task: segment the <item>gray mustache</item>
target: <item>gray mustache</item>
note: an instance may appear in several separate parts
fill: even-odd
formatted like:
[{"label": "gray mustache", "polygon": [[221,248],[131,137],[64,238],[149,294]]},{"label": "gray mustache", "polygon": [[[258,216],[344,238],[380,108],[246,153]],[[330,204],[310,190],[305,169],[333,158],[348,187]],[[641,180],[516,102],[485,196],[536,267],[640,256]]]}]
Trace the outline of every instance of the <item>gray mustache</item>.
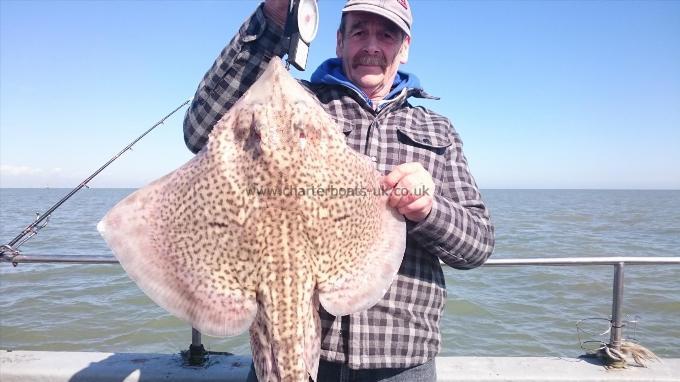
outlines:
[{"label": "gray mustache", "polygon": [[387,66],[386,65],[386,61],[383,56],[364,55],[357,57],[354,61],[354,65],[377,65],[383,67]]}]

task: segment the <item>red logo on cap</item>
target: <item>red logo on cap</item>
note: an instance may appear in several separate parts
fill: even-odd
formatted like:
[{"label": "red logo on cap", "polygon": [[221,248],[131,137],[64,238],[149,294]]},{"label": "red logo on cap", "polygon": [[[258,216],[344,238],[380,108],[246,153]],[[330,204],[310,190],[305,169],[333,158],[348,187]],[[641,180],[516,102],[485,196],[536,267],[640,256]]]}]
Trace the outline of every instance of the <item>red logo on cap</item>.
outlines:
[{"label": "red logo on cap", "polygon": [[407,0],[397,0],[399,3],[400,4],[407,10],[408,10],[408,4]]}]

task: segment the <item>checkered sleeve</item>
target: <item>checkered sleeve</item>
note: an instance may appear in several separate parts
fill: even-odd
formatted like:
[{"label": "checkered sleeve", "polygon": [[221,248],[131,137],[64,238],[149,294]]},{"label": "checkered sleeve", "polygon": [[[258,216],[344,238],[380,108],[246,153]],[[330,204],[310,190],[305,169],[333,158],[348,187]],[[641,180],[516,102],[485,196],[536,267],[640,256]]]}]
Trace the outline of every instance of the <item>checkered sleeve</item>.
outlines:
[{"label": "checkered sleeve", "polygon": [[433,206],[429,215],[422,221],[409,226],[409,234],[428,252],[438,256],[445,264],[458,269],[470,269],[482,265],[491,254],[494,247],[494,228],[477,186],[469,170],[467,162],[462,150],[462,141],[451,125],[451,134],[450,138],[453,144],[447,149],[445,175],[440,188],[435,194]]},{"label": "checkered sleeve", "polygon": [[243,24],[236,35],[222,51],[212,66],[205,75],[200,83],[189,108],[186,113],[183,126],[185,143],[193,153],[197,153],[207,142],[208,136],[214,125],[235,103],[256,80],[266,67],[271,58],[275,56],[282,56],[283,52],[281,41],[282,30],[273,23],[267,21],[261,5]]}]

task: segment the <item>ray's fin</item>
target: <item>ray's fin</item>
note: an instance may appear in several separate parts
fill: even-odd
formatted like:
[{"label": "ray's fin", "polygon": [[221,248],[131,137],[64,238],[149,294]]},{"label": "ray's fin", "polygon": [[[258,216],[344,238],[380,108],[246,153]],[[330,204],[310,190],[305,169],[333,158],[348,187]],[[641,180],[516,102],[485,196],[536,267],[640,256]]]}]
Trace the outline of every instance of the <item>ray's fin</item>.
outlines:
[{"label": "ray's fin", "polygon": [[176,316],[189,322],[203,333],[216,336],[235,335],[245,331],[253,320],[257,309],[254,294],[247,287],[247,280],[242,276],[252,272],[246,259],[241,259],[235,254],[239,249],[234,238],[241,234],[241,228],[235,223],[237,211],[221,211],[219,205],[211,206],[205,203],[220,203],[217,191],[211,198],[210,170],[211,165],[206,153],[202,152],[178,169],[128,196],[110,210],[97,227],[127,273],[152,300]]},{"label": "ray's fin", "polygon": [[318,253],[317,261],[319,297],[320,303],[329,313],[338,316],[354,313],[370,308],[385,295],[401,264],[406,244],[406,225],[403,216],[387,205],[387,197],[380,188],[381,177],[368,158],[349,149],[341,137],[339,142],[329,146],[325,160],[329,168],[325,179],[318,180],[319,184],[329,184],[337,193],[321,200],[315,209],[315,241]]}]

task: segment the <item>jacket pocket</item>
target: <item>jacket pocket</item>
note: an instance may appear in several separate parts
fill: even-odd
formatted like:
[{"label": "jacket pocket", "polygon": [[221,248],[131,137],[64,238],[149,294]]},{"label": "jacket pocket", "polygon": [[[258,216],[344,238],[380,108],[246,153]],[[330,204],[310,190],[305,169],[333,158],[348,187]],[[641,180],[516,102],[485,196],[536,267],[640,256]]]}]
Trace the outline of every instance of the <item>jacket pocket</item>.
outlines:
[{"label": "jacket pocket", "polygon": [[331,117],[337,125],[340,131],[344,133],[346,135],[354,129],[354,125],[352,121],[352,120],[330,114]]},{"label": "jacket pocket", "polygon": [[447,136],[430,131],[419,131],[401,126],[397,128],[398,132],[399,148],[399,163],[418,162],[430,173],[437,184],[442,180],[444,176],[443,172],[445,167],[446,153],[452,143],[451,139]]}]

